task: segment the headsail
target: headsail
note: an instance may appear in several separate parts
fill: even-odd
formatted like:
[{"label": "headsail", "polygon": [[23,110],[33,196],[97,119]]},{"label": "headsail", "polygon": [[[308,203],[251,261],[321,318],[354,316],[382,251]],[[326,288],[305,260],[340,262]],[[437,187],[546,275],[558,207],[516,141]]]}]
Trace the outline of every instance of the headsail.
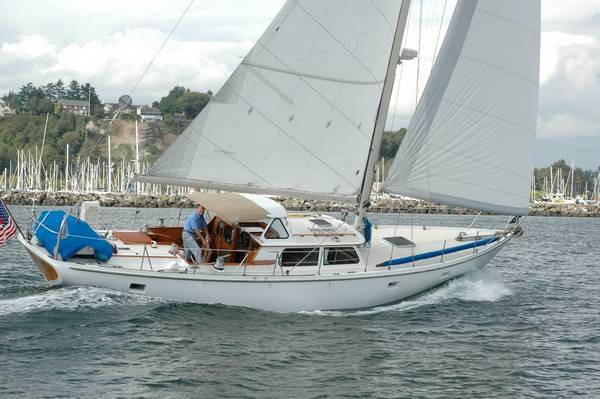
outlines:
[{"label": "headsail", "polygon": [[505,214],[522,215],[527,213],[532,165],[532,152],[536,134],[539,82],[540,36],[540,0],[459,0],[442,48],[402,145],[390,171],[386,191],[441,203]]},{"label": "headsail", "polygon": [[141,181],[237,191],[292,195],[308,198],[326,198],[355,200],[361,185],[397,24],[401,1],[390,0],[349,1],[345,0],[289,0],[261,38],[211,102]]}]

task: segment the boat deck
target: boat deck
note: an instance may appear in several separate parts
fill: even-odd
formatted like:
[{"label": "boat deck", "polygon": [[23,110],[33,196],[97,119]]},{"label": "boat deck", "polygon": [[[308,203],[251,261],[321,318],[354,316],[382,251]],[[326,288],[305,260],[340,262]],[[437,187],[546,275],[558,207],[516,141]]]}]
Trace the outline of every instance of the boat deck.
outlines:
[{"label": "boat deck", "polygon": [[401,268],[427,266],[462,258],[498,241],[499,232],[494,230],[467,229],[421,226],[378,226],[373,228],[370,247],[358,247],[359,258],[352,264],[325,264],[324,252],[330,242],[330,237],[312,244],[316,249],[322,251],[319,264],[307,266],[279,266],[278,255],[285,247],[261,247],[262,261],[252,265],[244,261],[225,263],[223,272],[213,267],[214,263],[192,264],[184,259],[180,250],[175,252],[172,245],[149,243],[127,243],[122,240],[134,236],[137,232],[109,232],[108,237],[117,248],[117,252],[108,262],[99,264],[90,251],[84,251],[68,261],[81,265],[100,265],[104,267],[165,273],[186,273],[234,275],[288,275],[293,276],[318,275],[337,275],[349,273],[370,272]]}]

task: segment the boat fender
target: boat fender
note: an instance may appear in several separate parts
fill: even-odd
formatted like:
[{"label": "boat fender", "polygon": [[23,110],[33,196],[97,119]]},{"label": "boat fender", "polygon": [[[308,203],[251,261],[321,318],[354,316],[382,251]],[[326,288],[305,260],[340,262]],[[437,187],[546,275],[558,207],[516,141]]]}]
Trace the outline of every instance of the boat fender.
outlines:
[{"label": "boat fender", "polygon": [[365,246],[368,248],[372,247],[371,246],[372,234],[372,230],[373,226],[372,223],[368,220],[369,219],[365,217],[363,218],[364,230]]}]

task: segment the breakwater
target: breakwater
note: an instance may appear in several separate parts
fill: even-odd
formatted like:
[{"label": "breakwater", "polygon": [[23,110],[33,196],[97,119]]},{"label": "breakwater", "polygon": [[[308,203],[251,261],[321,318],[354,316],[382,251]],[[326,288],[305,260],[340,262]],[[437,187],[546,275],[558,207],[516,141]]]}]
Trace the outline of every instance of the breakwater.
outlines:
[{"label": "breakwater", "polygon": [[[58,193],[16,191],[4,192],[0,191],[0,196],[8,205],[31,205],[35,203],[36,206],[74,206],[84,201],[98,200],[103,207],[144,208],[193,208],[196,204],[185,196],[171,195],[145,195],[102,193]],[[409,200],[394,198],[373,199],[370,212],[377,213],[451,214],[468,215],[477,215],[477,211],[470,210],[444,205],[431,204],[423,201]],[[529,216],[578,217],[600,217],[600,205],[532,204],[529,211]],[[281,198],[277,199],[286,209],[296,211],[347,212],[353,212],[353,204],[286,198]]]}]

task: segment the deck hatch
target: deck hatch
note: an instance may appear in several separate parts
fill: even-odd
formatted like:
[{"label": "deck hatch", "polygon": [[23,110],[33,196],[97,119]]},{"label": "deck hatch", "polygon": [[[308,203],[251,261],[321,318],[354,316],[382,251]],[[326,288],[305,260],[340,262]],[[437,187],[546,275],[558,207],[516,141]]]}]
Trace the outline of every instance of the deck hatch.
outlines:
[{"label": "deck hatch", "polygon": [[330,222],[324,219],[316,218],[312,219],[309,219],[310,222],[320,227],[331,227],[332,225]]},{"label": "deck hatch", "polygon": [[382,239],[389,244],[390,244],[395,247],[405,248],[408,247],[415,247],[416,245],[415,243],[401,236],[397,236],[393,237],[386,237]]}]

